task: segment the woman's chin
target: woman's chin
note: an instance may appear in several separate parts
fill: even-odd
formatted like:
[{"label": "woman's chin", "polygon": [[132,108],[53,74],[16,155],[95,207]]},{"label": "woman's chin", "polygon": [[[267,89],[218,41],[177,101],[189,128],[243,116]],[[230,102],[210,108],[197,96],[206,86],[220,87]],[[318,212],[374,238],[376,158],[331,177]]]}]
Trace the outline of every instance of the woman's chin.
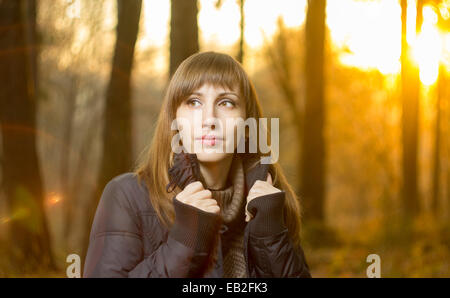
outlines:
[{"label": "woman's chin", "polygon": [[224,153],[226,152],[221,153],[213,152],[207,152],[201,151],[203,152],[196,153],[198,161],[201,162],[217,162],[221,161],[230,155],[230,153]]}]

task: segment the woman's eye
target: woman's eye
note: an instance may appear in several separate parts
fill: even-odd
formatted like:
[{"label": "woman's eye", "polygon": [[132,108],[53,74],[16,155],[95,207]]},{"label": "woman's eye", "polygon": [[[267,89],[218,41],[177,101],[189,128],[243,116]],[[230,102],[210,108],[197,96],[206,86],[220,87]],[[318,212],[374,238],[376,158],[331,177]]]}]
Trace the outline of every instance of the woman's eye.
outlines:
[{"label": "woman's eye", "polygon": [[194,107],[196,107],[200,105],[200,104],[199,100],[195,99],[188,99],[186,103],[187,103],[187,105]]},{"label": "woman's eye", "polygon": [[231,100],[225,100],[219,103],[221,104],[218,105],[223,105],[227,107],[235,107],[236,104]]}]

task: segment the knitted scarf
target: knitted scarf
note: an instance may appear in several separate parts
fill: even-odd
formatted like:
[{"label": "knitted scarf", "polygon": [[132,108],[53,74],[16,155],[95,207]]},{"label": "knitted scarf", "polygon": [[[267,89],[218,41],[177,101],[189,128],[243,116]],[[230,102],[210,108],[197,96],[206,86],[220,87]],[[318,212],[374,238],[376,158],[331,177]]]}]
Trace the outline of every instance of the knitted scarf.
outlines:
[{"label": "knitted scarf", "polygon": [[227,185],[224,189],[218,190],[211,190],[213,198],[216,199],[221,209],[222,222],[229,228],[222,234],[222,244],[224,277],[237,278],[246,277],[246,267],[244,255],[244,244],[245,212],[246,201],[244,196],[245,186],[245,174],[242,160],[239,154],[235,154],[230,168],[227,180]]}]

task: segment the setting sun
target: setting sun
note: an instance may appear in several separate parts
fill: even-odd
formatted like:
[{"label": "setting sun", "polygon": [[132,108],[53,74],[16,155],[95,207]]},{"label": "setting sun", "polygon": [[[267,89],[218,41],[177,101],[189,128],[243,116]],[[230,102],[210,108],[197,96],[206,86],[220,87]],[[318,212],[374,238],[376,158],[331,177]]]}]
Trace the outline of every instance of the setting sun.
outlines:
[{"label": "setting sun", "polygon": [[413,51],[413,56],[419,66],[421,82],[425,85],[430,85],[436,82],[438,75],[439,63],[442,57],[442,38],[436,26],[437,20],[437,15],[430,6],[425,6],[423,12],[423,23],[421,33],[419,34],[412,47]]},{"label": "setting sun", "polygon": [[[401,8],[397,1],[384,0],[365,2],[346,0],[338,3],[329,0],[327,9],[328,23],[333,41],[338,47],[348,48],[348,53],[341,54],[340,63],[365,69],[377,69],[384,74],[394,74],[400,72],[401,36]],[[443,57],[450,52],[450,48],[443,46],[442,40],[448,37],[438,31],[437,24],[437,14],[431,7],[425,6],[423,10],[423,23],[421,33],[416,38],[415,33],[415,22],[416,14],[414,1],[408,1],[407,42],[412,48],[414,58],[419,65],[421,82],[426,85],[430,85],[436,82],[440,60],[448,67],[448,62]]]}]

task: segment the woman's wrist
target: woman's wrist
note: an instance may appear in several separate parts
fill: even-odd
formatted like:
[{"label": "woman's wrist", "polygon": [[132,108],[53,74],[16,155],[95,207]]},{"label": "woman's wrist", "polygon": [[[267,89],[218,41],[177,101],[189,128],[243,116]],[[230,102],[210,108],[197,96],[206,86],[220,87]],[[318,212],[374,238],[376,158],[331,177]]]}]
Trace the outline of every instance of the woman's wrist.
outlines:
[{"label": "woman's wrist", "polygon": [[252,214],[256,214],[254,218],[249,221],[249,225],[250,233],[254,236],[261,237],[268,236],[280,233],[286,229],[283,214],[285,202],[285,191],[281,191],[279,192],[272,193],[255,198],[249,202],[247,208]]},{"label": "woman's wrist", "polygon": [[181,202],[174,197],[173,202],[175,213],[175,221],[170,233],[171,237],[189,247],[199,252],[206,252],[210,250],[214,241],[214,237],[217,236],[221,223],[221,219],[220,215],[204,211],[193,206]]}]

